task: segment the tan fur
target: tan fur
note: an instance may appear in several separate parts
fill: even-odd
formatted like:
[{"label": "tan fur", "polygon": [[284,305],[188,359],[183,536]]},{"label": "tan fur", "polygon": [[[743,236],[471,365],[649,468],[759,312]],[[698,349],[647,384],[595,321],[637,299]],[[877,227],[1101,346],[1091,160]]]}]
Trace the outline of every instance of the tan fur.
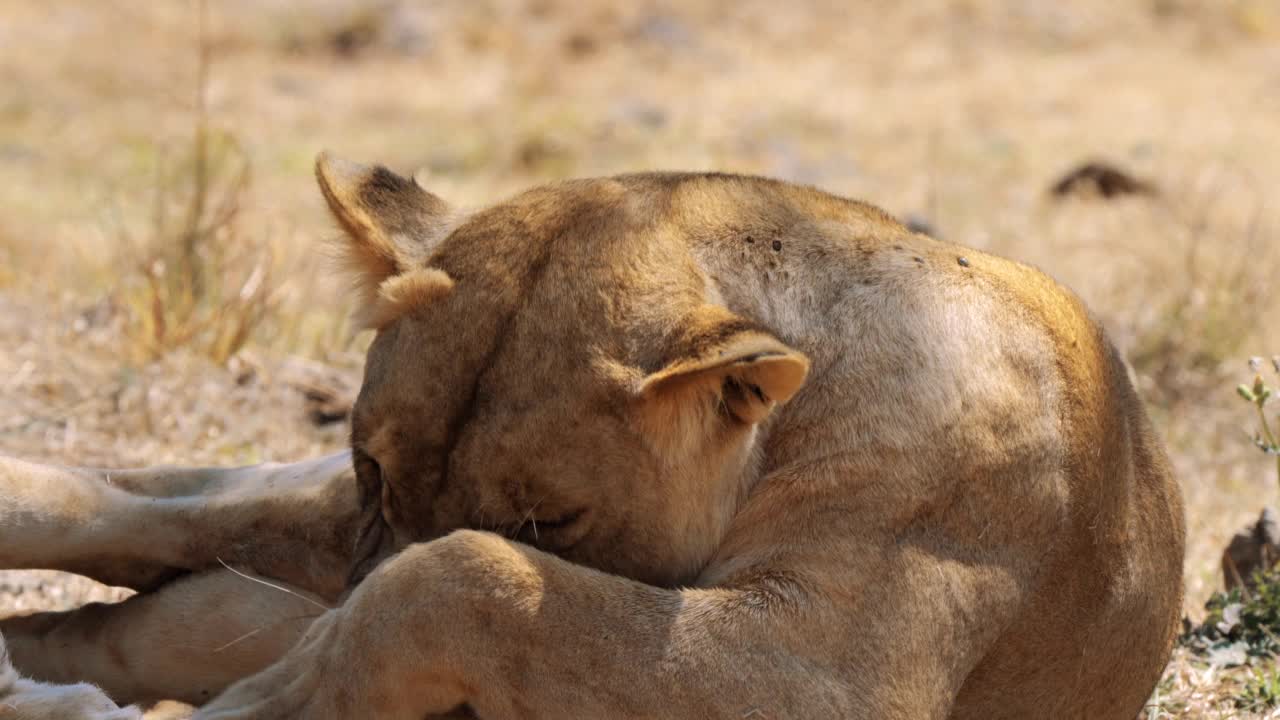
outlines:
[{"label": "tan fur", "polygon": [[366,328],[381,329],[399,317],[412,312],[416,308],[425,307],[447,294],[453,288],[453,281],[445,274],[430,268],[416,268],[388,278],[379,283],[377,297],[363,314]]},{"label": "tan fur", "polygon": [[0,720],[141,720],[142,714],[133,707],[121,708],[96,687],[83,683],[72,685],[49,685],[24,678],[17,673],[10,662],[4,639],[0,636]]},{"label": "tan fur", "polygon": [[[344,243],[339,246],[338,259],[351,278],[359,300],[357,322],[363,327],[379,327],[388,308],[403,305],[396,298],[409,299],[427,289],[425,301],[442,287],[439,282],[394,283],[390,288],[383,285],[384,281],[409,272],[425,258],[432,244],[445,234],[450,219],[444,202],[422,189],[414,180],[401,178],[381,168],[369,168],[339,159],[328,160],[323,156],[316,166],[316,177],[323,195],[334,209],[334,218],[349,235],[362,239],[360,243]],[[425,277],[418,279],[437,280],[441,278]]]},{"label": "tan fur", "polygon": [[418,718],[465,709],[481,718],[815,718],[1133,718],[1157,681],[1173,640],[1180,606],[1183,523],[1180,492],[1117,353],[1074,295],[1026,266],[913,234],[876,208],[796,185],[731,175],[649,174],[544,186],[464,218],[382,170],[322,160],[316,175],[356,257],[397,259],[364,263],[361,284],[375,288],[402,274],[428,272],[452,286],[382,306],[353,420],[352,447],[363,509],[354,560],[361,583],[274,666],[236,684],[198,714],[199,718]]},{"label": "tan fur", "polygon": [[[89,679],[120,704],[173,698],[196,704],[209,700],[233,681],[267,667],[298,640],[309,624],[340,596],[349,572],[356,532],[370,520],[363,515],[348,452],[328,457],[288,465],[271,464],[239,469],[161,468],[110,471],[40,465],[0,456],[0,566],[11,568],[41,567],[82,573],[109,584],[131,587],[142,592],[121,604],[93,604],[71,611],[0,620],[12,662],[23,674],[40,681],[46,696],[59,692],[43,683],[74,683]],[[79,687],[68,687],[66,697],[88,697]],[[17,720],[34,720],[45,716],[20,714]]]},{"label": "tan fur", "polygon": [[380,488],[386,529],[405,550],[382,565],[273,669],[233,687],[200,718],[418,716],[466,704],[481,717],[606,717],[1131,718],[1141,708],[1167,658],[1180,606],[1183,523],[1179,491],[1116,352],[1077,300],[1040,273],[1007,261],[912,234],[878,210],[817,191],[762,179],[712,175],[637,175],[539,188],[461,221],[423,263],[455,279],[453,292],[385,325],[372,346],[352,440],[362,483]]}]

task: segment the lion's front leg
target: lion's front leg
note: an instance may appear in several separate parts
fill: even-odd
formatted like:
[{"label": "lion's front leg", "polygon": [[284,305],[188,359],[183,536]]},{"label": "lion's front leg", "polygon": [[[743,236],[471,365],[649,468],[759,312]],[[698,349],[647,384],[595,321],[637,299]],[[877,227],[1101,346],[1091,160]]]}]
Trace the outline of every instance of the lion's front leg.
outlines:
[{"label": "lion's front leg", "polygon": [[[313,625],[306,639],[273,668],[235,685],[196,716],[203,720],[368,717],[415,720],[468,705],[482,718],[799,717],[859,717],[856,694],[837,679],[833,666],[813,661],[810,652],[823,653],[831,641],[822,639],[823,610],[789,606],[756,591],[660,589],[591,570],[485,532],[464,531],[408,549],[377,568],[341,607]],[[867,697],[866,716],[885,717]]]},{"label": "lion's front leg", "polygon": [[977,563],[953,548],[944,555],[922,542],[897,542],[894,536],[871,531],[853,542],[825,547],[783,542],[769,544],[768,561],[734,560],[715,574],[721,587],[664,589],[593,570],[489,533],[462,530],[435,541],[412,546],[380,565],[341,606],[313,625],[305,640],[269,670],[234,685],[196,716],[202,720],[314,720],[349,717],[413,720],[466,707],[485,720],[544,718],[857,718],[883,720],[940,720],[949,716],[955,697],[1022,602],[1027,568],[1021,553],[986,552]]},{"label": "lion's front leg", "polygon": [[333,598],[342,592],[351,566],[354,540],[369,511],[377,512],[377,504],[364,502],[347,451],[326,457],[294,463],[235,468],[155,468],[117,471],[53,466],[0,456],[0,568],[56,569],[79,573],[109,584],[149,590],[181,573],[219,567],[219,559]]}]

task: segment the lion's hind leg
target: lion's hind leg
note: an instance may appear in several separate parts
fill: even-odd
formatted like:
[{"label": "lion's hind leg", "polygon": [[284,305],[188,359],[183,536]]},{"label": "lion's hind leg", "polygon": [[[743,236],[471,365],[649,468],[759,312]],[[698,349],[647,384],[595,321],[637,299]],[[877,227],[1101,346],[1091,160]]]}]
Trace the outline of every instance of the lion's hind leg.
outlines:
[{"label": "lion's hind leg", "polygon": [[0,720],[139,720],[143,715],[134,707],[120,708],[99,689],[86,683],[63,685],[52,685],[24,678],[17,672],[10,661],[3,636],[0,636]]},{"label": "lion's hind leg", "polygon": [[[60,683],[91,681],[116,702],[143,703],[167,698],[197,705],[218,694],[225,687],[272,664],[298,641],[313,619],[329,608],[318,596],[278,583],[227,568],[183,577],[150,593],[137,595],[117,604],[91,604],[68,612],[39,614],[0,621],[0,629],[8,636],[12,663],[19,671],[42,681]],[[7,718],[0,705],[0,720]]]}]

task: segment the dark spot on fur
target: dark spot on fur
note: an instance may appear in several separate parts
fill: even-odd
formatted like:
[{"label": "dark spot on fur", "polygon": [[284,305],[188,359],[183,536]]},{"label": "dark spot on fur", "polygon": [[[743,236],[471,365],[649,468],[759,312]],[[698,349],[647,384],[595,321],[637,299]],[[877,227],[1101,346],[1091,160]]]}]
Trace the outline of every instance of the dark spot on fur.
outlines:
[{"label": "dark spot on fur", "polygon": [[750,244],[753,244],[755,241],[754,237],[750,235],[748,235],[744,237],[745,241],[746,242]]},{"label": "dark spot on fur", "polygon": [[960,256],[957,260],[958,264],[963,267],[969,267],[970,263],[966,257]]},{"label": "dark spot on fur", "polygon": [[893,250],[900,251],[904,249],[904,247],[900,244],[896,244],[892,246]]},{"label": "dark spot on fur", "polygon": [[782,243],[778,240],[774,240],[772,244],[773,250],[777,251],[781,251],[782,247]]},{"label": "dark spot on fur", "polygon": [[913,259],[917,264],[919,264],[923,265],[925,262],[924,258],[919,256],[914,256]]},{"label": "dark spot on fur", "polygon": [[[350,716],[350,711],[355,705],[355,700],[351,690],[344,686],[339,686],[335,692],[334,703],[335,715],[339,717],[346,717]],[[372,700],[375,707],[379,704],[378,702],[381,698],[375,696]]]}]

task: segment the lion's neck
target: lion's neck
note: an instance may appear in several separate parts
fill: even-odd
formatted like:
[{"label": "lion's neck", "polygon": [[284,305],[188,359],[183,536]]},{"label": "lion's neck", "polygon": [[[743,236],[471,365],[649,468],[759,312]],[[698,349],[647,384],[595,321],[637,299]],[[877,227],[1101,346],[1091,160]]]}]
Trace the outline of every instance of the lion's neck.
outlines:
[{"label": "lion's neck", "polygon": [[811,363],[808,379],[800,394],[789,403],[775,411],[760,427],[754,442],[762,455],[759,469],[762,474],[782,465],[802,460],[809,451],[803,438],[814,423],[831,410],[827,385],[831,369],[841,362],[841,348],[845,347],[844,330],[829,310],[838,303],[838,296],[827,296],[822,284],[795,277],[785,282],[757,272],[755,268],[733,263],[729,258],[698,257],[708,280],[709,294],[734,313],[763,327],[789,346],[805,354]]}]

